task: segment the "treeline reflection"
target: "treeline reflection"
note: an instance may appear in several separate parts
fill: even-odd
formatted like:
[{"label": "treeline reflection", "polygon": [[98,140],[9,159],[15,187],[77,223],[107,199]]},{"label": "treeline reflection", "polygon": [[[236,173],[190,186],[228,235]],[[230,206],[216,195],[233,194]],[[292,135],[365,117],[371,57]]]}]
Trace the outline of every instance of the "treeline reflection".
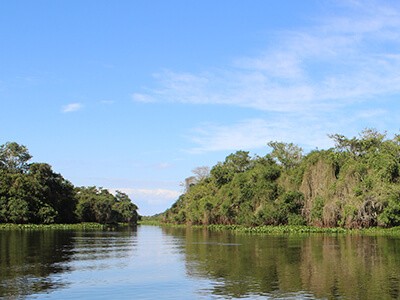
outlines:
[{"label": "treeline reflection", "polygon": [[188,274],[193,277],[208,278],[215,282],[210,292],[215,295],[221,295],[229,297],[249,297],[262,295],[272,297],[295,297],[300,294],[302,298],[349,299],[400,299],[400,239],[395,237],[342,235],[337,236],[321,235],[292,235],[282,236],[248,235],[242,234],[234,235],[227,232],[212,232],[205,230],[200,230],[165,228],[165,234],[180,236],[186,240],[186,265]]},{"label": "treeline reflection", "polygon": [[49,230],[45,231],[30,231],[11,230],[0,232],[0,297],[11,297],[17,295],[28,295],[49,289],[62,287],[65,283],[58,281],[56,276],[49,277],[50,274],[55,274],[66,271],[67,266],[64,263],[70,260],[74,242],[72,236],[69,232],[61,232]]},{"label": "treeline reflection", "polygon": [[115,262],[112,258],[126,257],[126,254],[136,247],[136,240],[131,238],[136,234],[136,228],[117,232],[52,230],[8,230],[0,231],[0,298],[13,299],[35,294],[44,293],[66,287],[70,284],[65,276],[65,272],[72,272],[77,269],[81,270],[99,270]]}]

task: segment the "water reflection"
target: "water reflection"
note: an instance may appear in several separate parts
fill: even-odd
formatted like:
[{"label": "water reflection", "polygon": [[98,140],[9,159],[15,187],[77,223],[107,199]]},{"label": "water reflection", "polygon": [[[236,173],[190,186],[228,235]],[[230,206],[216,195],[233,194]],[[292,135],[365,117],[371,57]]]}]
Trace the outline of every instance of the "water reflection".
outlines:
[{"label": "water reflection", "polygon": [[67,231],[63,230],[35,230],[31,231],[21,230],[0,231],[0,297],[19,298],[33,294],[46,293],[68,287],[72,283],[66,279],[65,275],[77,269],[96,269],[107,268],[112,258],[125,257],[124,253],[133,247],[134,240],[126,238],[132,236],[132,231],[116,232]]},{"label": "water reflection", "polygon": [[69,260],[73,246],[73,241],[70,233],[66,232],[44,231],[27,231],[12,230],[0,232],[0,296],[5,297],[10,297],[14,295],[28,295],[42,290],[62,287],[63,283],[58,280],[56,276],[49,277],[50,274],[57,274],[66,270],[62,263]]},{"label": "water reflection", "polygon": [[234,235],[229,233],[213,232],[202,230],[178,230],[170,228],[164,229],[167,234],[185,237],[186,241],[186,264],[188,275],[197,278],[210,278],[215,284],[208,290],[212,295],[237,298],[263,296],[272,298],[331,299],[400,299],[400,283],[400,239],[388,237],[312,235],[294,236],[266,236]]},{"label": "water reflection", "polygon": [[264,299],[400,299],[400,238],[389,237],[306,235],[297,236],[235,235],[228,232],[211,232],[206,230],[175,228],[162,228],[150,226],[141,226],[136,230],[108,232],[82,231],[0,231],[0,298],[79,299],[211,299],[227,298]]}]

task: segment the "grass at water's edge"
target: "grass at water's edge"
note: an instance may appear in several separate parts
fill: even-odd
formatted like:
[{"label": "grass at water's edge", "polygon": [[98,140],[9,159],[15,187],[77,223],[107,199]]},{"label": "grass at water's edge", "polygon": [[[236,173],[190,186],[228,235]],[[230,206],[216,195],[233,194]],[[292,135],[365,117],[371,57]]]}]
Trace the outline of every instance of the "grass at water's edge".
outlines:
[{"label": "grass at water's edge", "polygon": [[351,234],[374,235],[396,235],[400,236],[400,227],[384,228],[376,227],[361,229],[347,229],[339,227],[330,228],[326,228],[307,226],[280,225],[276,226],[259,226],[229,225],[218,225],[214,224],[208,225],[193,225],[177,224],[165,223],[152,220],[140,221],[138,225],[148,225],[172,227],[178,227],[183,228],[187,227],[196,228],[205,228],[214,231],[219,231],[226,230],[238,233],[263,234],[309,234],[313,233],[336,234]]},{"label": "grass at water's edge", "polygon": [[[183,228],[197,228],[208,229],[214,231],[221,231],[226,230],[238,233],[261,234],[309,234],[313,233],[336,234],[352,234],[375,235],[393,235],[400,236],[400,227],[384,228],[375,227],[363,229],[347,229],[338,227],[332,228],[326,228],[306,226],[281,225],[277,226],[253,226],[255,227],[240,225],[218,225],[214,224],[208,225],[190,225],[165,223],[154,220],[146,220],[144,221],[140,221],[138,225],[148,225]],[[7,223],[5,224],[0,224],[0,230],[75,230],[107,230],[132,226],[128,224],[122,223],[111,225],[107,224],[91,223],[63,224],[13,224]]]},{"label": "grass at water's edge", "polygon": [[124,223],[114,224],[113,225],[96,223],[88,223],[66,224],[13,224],[7,223],[5,224],[0,224],[0,230],[106,230],[118,228],[132,226]]}]

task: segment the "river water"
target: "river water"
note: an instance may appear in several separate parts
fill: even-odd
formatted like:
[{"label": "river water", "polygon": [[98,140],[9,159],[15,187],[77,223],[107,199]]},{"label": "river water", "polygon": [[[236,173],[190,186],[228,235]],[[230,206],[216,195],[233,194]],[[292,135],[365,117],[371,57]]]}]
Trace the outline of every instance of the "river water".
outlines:
[{"label": "river water", "polygon": [[0,298],[7,299],[239,299],[400,299],[400,237],[310,234],[306,235],[259,235],[233,234],[229,232],[211,232],[203,229],[163,228],[155,226],[139,226],[135,229],[119,231],[64,231],[56,230],[34,231],[0,231]]}]

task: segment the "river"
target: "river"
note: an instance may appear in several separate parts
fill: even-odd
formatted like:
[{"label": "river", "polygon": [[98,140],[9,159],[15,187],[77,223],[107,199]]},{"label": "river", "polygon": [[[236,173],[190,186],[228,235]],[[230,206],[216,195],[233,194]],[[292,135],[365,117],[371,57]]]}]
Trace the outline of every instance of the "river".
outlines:
[{"label": "river", "polygon": [[233,234],[229,232],[213,232],[202,229],[178,228],[163,228],[155,226],[139,226],[135,229],[116,231],[90,231],[34,230],[30,231],[8,230],[0,231],[0,297],[6,299],[239,299],[400,299],[400,237],[313,234],[295,235],[261,235]]}]

